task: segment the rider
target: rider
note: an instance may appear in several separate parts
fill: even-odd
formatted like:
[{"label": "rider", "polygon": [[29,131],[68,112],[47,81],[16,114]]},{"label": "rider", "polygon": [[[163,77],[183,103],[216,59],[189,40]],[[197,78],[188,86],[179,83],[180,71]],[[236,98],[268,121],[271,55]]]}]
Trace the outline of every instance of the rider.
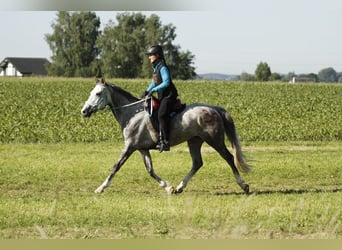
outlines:
[{"label": "rider", "polygon": [[168,138],[169,134],[169,116],[170,112],[176,101],[178,95],[177,90],[175,86],[172,81],[170,71],[165,61],[162,47],[159,45],[152,45],[146,53],[150,61],[153,66],[153,77],[151,82],[149,86],[144,93],[145,95],[157,92],[159,101],[160,103],[158,113],[159,126],[160,130],[159,137],[159,143],[156,147],[161,151],[169,151],[170,147]]}]

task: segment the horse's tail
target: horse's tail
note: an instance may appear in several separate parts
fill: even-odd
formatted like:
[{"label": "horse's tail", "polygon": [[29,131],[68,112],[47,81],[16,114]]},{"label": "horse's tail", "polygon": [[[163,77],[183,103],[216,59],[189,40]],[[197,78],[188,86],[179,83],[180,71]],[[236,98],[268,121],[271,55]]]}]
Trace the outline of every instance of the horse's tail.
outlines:
[{"label": "horse's tail", "polygon": [[246,163],[245,158],[241,149],[240,142],[239,138],[237,134],[233,119],[232,118],[228,112],[224,109],[220,107],[217,108],[219,109],[217,109],[221,116],[223,120],[224,126],[225,131],[232,146],[234,161],[235,166],[241,171],[247,173],[251,170],[251,166],[250,165]]}]

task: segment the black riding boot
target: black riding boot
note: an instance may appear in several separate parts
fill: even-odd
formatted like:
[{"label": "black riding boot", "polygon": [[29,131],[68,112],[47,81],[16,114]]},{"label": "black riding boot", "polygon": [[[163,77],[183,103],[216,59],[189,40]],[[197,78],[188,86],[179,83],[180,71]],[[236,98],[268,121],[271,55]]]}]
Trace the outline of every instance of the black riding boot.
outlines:
[{"label": "black riding boot", "polygon": [[160,152],[166,151],[170,151],[170,146],[168,140],[166,136],[163,136],[163,135],[161,132],[159,138],[159,144],[156,146],[157,150],[158,148]]}]

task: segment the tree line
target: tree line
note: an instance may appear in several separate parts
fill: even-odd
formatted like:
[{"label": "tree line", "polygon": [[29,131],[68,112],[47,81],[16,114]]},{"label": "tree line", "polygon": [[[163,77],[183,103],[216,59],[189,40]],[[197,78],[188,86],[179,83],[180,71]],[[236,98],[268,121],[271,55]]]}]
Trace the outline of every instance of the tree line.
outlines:
[{"label": "tree line", "polygon": [[[46,67],[49,75],[54,76],[77,77],[88,77],[95,76],[100,70],[106,77],[115,78],[149,78],[151,74],[151,66],[145,53],[149,45],[158,44],[163,45],[166,60],[174,78],[183,80],[196,78],[194,63],[195,56],[188,50],[183,52],[179,45],[173,44],[176,37],[176,27],[172,24],[163,25],[159,17],[154,14],[147,17],[141,13],[118,13],[115,22],[111,20],[101,32],[100,28],[101,22],[95,12],[77,12],[59,11],[51,26],[53,30],[52,34],[45,34],[45,39],[52,51],[51,62]],[[301,81],[322,82],[342,82],[342,72],[337,72],[331,67],[322,69],[318,73],[304,74],[297,75],[293,72],[283,75],[271,71],[270,66],[265,62],[260,62],[253,74],[244,72],[238,77],[242,81],[290,81],[295,78]]]},{"label": "tree line", "polygon": [[121,13],[116,16],[116,22],[110,21],[105,27],[103,31],[100,30],[101,21],[95,12],[75,12],[59,11],[56,18],[51,26],[53,30],[52,34],[45,34],[45,39],[49,46],[52,52],[51,63],[47,65],[48,74],[52,76],[79,77],[86,77],[95,76],[100,70],[106,77],[119,78],[145,78],[151,76],[151,66],[145,53],[149,46],[155,44],[159,44],[163,46],[165,57],[172,74],[173,78],[186,80],[196,77],[195,69],[193,65],[195,56],[189,51],[181,51],[180,46],[173,43],[176,36],[176,28],[173,24],[163,25],[160,19],[157,15],[153,14],[148,17],[140,13]]},{"label": "tree line", "polygon": [[282,75],[278,73],[272,73],[269,65],[265,62],[261,62],[256,66],[255,75],[244,72],[238,78],[243,81],[296,81],[296,78],[298,81],[311,82],[337,82],[342,83],[342,72],[336,72],[335,68],[329,67],[320,70],[317,74],[313,73],[307,74],[300,74],[298,75],[293,72],[290,72],[286,75]]}]

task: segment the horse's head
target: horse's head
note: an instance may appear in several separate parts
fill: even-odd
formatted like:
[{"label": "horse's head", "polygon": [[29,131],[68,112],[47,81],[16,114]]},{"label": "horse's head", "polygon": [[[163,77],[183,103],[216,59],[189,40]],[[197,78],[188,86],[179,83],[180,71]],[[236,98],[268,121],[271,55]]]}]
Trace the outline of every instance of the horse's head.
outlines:
[{"label": "horse's head", "polygon": [[88,99],[85,103],[81,111],[82,115],[85,117],[89,117],[94,113],[100,110],[103,110],[109,103],[109,92],[106,86],[106,84],[103,78],[96,78],[96,83],[94,88],[91,92]]}]

